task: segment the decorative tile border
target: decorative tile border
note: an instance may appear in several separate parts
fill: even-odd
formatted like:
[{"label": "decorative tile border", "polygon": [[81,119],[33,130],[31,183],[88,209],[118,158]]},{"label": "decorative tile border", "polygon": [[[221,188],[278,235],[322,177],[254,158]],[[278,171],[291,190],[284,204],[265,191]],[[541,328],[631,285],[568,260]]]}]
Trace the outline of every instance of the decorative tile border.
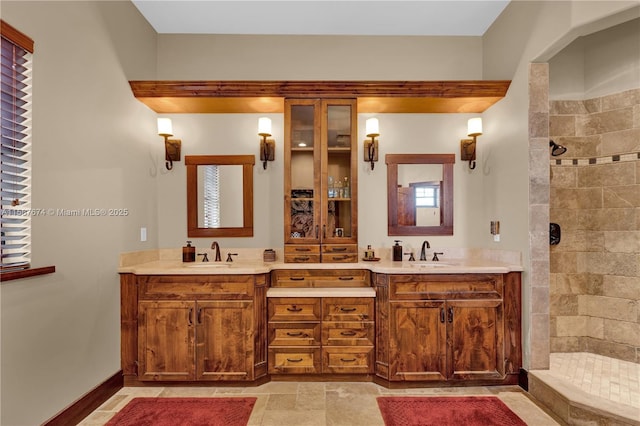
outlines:
[{"label": "decorative tile border", "polygon": [[618,162],[635,161],[640,160],[640,152],[635,153],[619,154],[606,156],[585,158],[552,159],[549,163],[553,166],[581,166],[616,163]]}]

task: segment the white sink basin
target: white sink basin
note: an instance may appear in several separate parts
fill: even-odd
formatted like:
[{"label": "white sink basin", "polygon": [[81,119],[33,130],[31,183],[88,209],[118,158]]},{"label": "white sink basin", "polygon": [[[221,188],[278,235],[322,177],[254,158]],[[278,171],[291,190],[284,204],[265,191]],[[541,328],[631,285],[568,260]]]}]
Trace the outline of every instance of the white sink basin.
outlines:
[{"label": "white sink basin", "polygon": [[438,268],[454,266],[454,264],[445,262],[435,261],[431,261],[433,262],[417,263],[408,263],[409,266],[415,268],[422,268],[427,269],[434,268]]},{"label": "white sink basin", "polygon": [[196,268],[211,269],[230,268],[232,265],[228,263],[216,263],[203,262],[199,263],[194,263],[182,265],[185,267],[188,268]]}]

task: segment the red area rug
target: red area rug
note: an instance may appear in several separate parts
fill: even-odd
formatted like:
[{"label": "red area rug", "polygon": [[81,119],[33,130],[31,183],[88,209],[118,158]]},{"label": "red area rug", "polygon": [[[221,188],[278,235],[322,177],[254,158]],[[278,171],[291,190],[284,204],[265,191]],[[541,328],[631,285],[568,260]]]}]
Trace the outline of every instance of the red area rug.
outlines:
[{"label": "red area rug", "polygon": [[134,398],[105,425],[108,426],[238,426],[247,426],[256,397],[210,398],[158,398]]},{"label": "red area rug", "polygon": [[527,425],[498,398],[493,396],[471,396],[469,397],[378,397],[377,401],[386,426],[425,426],[429,425],[446,426],[525,426]]}]

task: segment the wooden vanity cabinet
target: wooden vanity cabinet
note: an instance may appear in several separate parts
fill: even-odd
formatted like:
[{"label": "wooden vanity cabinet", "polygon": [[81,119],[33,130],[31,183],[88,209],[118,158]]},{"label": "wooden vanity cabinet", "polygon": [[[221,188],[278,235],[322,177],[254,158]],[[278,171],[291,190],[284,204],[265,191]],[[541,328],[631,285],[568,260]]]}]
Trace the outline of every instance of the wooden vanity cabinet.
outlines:
[{"label": "wooden vanity cabinet", "polygon": [[121,278],[122,298],[122,360],[125,384],[134,385],[138,381],[252,381],[266,374],[266,322],[264,318],[265,298],[268,275],[250,275],[136,276],[124,273]]},{"label": "wooden vanity cabinet", "polygon": [[428,274],[402,275],[374,275],[377,294],[376,376],[390,382],[443,382],[463,384],[493,383],[508,384],[516,383],[521,365],[520,316],[520,273],[503,274],[464,274],[450,275]]},{"label": "wooden vanity cabinet", "polygon": [[353,263],[358,261],[357,216],[357,108],[355,99],[285,99],[284,184],[284,239],[285,243],[284,260],[291,263]]}]

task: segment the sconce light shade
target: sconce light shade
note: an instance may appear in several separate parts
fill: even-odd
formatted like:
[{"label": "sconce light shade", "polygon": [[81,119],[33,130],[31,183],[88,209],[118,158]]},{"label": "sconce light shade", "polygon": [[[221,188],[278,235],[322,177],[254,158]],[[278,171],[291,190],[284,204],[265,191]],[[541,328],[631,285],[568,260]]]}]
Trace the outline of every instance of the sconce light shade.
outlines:
[{"label": "sconce light shade", "polygon": [[472,136],[475,137],[481,135],[482,135],[482,118],[480,117],[475,117],[477,118],[472,118],[468,120],[468,136]]},{"label": "sconce light shade", "polygon": [[165,158],[166,162],[165,165],[168,171],[173,169],[173,161],[180,161],[181,144],[181,140],[177,139],[169,139],[169,137],[173,135],[172,122],[170,118],[158,118],[157,120],[158,134],[164,137],[165,143]]},{"label": "sconce light shade", "polygon": [[161,136],[171,136],[173,135],[172,126],[172,122],[170,118],[158,118],[157,121],[158,134]]},{"label": "sconce light shade", "polygon": [[267,117],[261,117],[258,121],[258,135],[262,137],[260,144],[260,159],[263,163],[263,169],[266,170],[268,161],[274,161],[275,157],[275,140],[267,138],[272,135],[271,119]]},{"label": "sconce light shade", "polygon": [[271,136],[272,127],[271,124],[271,119],[267,117],[261,117],[258,121],[258,134],[261,136]]},{"label": "sconce light shade", "polygon": [[374,137],[379,136],[379,122],[377,118],[370,118],[366,120],[366,136],[369,137]]},{"label": "sconce light shade", "polygon": [[365,140],[364,145],[364,161],[369,162],[371,166],[371,170],[373,170],[375,164],[378,160],[378,142],[376,138],[379,134],[379,122],[377,118],[370,118],[366,120],[365,126],[366,136],[372,140]]}]

